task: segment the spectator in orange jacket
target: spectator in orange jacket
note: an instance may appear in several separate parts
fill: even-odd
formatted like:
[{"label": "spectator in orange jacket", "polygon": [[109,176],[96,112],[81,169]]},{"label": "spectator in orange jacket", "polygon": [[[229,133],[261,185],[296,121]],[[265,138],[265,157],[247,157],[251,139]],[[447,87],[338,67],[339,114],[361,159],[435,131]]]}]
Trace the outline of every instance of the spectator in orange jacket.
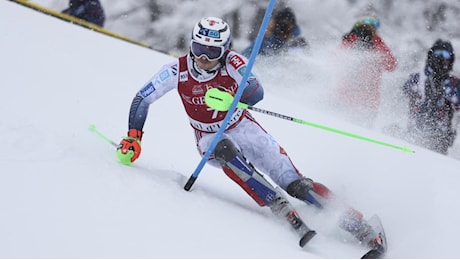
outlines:
[{"label": "spectator in orange jacket", "polygon": [[345,72],[339,83],[338,96],[340,103],[350,108],[359,109],[368,120],[367,124],[372,125],[375,120],[380,103],[380,88],[383,71],[394,71],[397,66],[397,60],[388,47],[377,33],[380,23],[378,19],[369,17],[360,20],[355,23],[351,31],[343,36],[341,45],[341,49],[349,50],[353,54],[347,57],[346,63],[347,63]]}]

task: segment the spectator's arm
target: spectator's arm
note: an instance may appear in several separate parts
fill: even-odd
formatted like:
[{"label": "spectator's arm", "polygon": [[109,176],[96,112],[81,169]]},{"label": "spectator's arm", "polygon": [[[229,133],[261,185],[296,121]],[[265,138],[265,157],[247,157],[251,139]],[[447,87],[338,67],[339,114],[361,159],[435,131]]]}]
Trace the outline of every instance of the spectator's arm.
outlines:
[{"label": "spectator's arm", "polygon": [[376,35],[374,41],[375,47],[379,53],[381,53],[383,58],[382,63],[382,64],[387,71],[393,71],[396,69],[397,65],[397,60],[396,58],[388,47],[378,35]]}]

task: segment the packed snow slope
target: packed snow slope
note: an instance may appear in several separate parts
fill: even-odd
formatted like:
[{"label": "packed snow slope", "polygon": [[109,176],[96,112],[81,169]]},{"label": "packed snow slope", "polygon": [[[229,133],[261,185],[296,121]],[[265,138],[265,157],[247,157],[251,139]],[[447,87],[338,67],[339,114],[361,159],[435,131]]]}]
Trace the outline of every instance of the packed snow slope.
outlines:
[{"label": "packed snow slope", "polygon": [[[88,125],[95,123],[99,130],[117,142],[126,134],[130,101],[137,91],[163,64],[174,58],[123,42],[33,11],[9,1],[0,1],[1,63],[0,85],[2,89],[0,133],[4,139],[0,153],[0,258],[356,258],[365,252],[363,248],[342,240],[342,236],[325,213],[319,212],[296,200],[290,199],[304,219],[319,234],[303,249],[299,248],[297,238],[285,223],[276,219],[267,208],[261,208],[219,170],[206,165],[190,192],[184,191],[183,186],[201,159],[195,149],[193,134],[176,93],[170,93],[152,106],[145,127],[142,156],[131,167],[117,163],[114,147],[88,130]],[[330,76],[324,68],[329,67],[324,54],[313,50],[308,57],[290,57],[265,69],[262,58],[255,69],[260,73],[266,89],[265,100],[257,105],[263,108],[386,142],[415,149],[416,153],[408,153],[261,114],[253,114],[260,122],[285,148],[300,171],[307,176],[325,184],[339,196],[369,217],[378,213],[384,224],[388,237],[390,258],[458,258],[457,239],[459,232],[460,210],[456,201],[460,196],[459,161],[352,124],[334,116],[317,99],[327,96],[315,84],[326,81]],[[298,61],[315,67],[306,76]],[[301,76],[301,82],[291,80]]]}]

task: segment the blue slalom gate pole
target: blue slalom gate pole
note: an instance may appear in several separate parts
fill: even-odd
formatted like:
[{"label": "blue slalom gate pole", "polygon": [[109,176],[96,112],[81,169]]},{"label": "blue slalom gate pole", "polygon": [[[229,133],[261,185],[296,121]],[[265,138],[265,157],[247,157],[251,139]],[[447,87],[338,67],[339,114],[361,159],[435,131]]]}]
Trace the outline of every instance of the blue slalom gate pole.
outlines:
[{"label": "blue slalom gate pole", "polygon": [[244,85],[248,78],[250,74],[257,55],[259,51],[268,23],[276,2],[276,0],[270,0],[268,5],[260,28],[252,51],[247,65],[247,68],[239,85],[240,86],[237,91],[235,95],[234,99],[228,111],[229,111],[224,119],[220,128],[216,134],[208,149],[197,166],[195,170],[188,180],[184,187],[185,191],[189,191],[196,180],[202,169],[210,156],[225,130],[232,115],[232,111],[235,110],[244,90]]}]

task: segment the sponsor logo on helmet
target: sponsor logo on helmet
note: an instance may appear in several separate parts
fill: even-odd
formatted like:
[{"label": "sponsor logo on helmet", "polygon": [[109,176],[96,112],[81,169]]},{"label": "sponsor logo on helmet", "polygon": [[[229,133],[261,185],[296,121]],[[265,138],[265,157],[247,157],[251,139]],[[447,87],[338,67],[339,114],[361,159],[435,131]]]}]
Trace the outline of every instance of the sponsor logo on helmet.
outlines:
[{"label": "sponsor logo on helmet", "polygon": [[202,28],[199,30],[199,34],[204,36],[207,37],[218,39],[220,38],[220,33],[219,31],[206,28]]},{"label": "sponsor logo on helmet", "polygon": [[219,22],[215,20],[208,20],[210,26],[214,26],[215,24],[219,24]]}]

